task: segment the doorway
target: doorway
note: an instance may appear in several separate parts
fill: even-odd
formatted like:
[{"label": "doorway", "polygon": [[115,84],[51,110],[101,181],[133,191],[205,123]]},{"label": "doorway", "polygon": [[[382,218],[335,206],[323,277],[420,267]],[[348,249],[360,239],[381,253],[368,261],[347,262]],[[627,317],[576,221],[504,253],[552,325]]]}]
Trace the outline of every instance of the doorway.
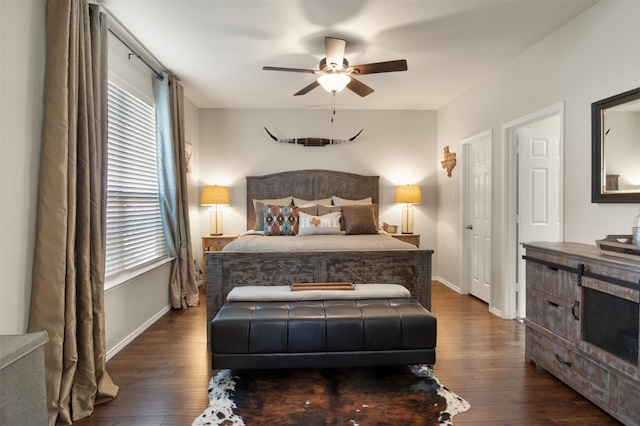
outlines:
[{"label": "doorway", "polygon": [[491,262],[492,242],[492,131],[490,130],[472,136],[461,141],[466,161],[464,169],[464,204],[463,213],[465,229],[463,231],[463,249],[466,254],[465,258],[469,262],[462,262],[462,292],[470,294],[485,302],[491,306],[492,298]]},{"label": "doorway", "polygon": [[563,104],[557,104],[553,106],[502,125],[504,162],[503,221],[504,236],[502,254],[503,273],[502,282],[503,318],[524,318],[526,314],[526,279],[522,243],[534,241],[561,241],[563,234],[563,143],[564,110]]}]

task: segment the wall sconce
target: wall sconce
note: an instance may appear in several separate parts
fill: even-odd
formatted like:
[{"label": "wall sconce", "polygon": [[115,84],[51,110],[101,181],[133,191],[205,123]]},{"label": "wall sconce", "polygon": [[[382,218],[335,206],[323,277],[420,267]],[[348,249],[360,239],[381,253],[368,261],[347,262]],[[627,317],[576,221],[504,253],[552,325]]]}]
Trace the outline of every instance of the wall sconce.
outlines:
[{"label": "wall sconce", "polygon": [[230,205],[230,200],[228,187],[224,186],[214,186],[205,186],[202,193],[201,204],[203,206],[213,206],[210,212],[210,235],[223,235],[223,218],[222,211],[219,206],[222,205]]},{"label": "wall sconce", "polygon": [[412,204],[421,204],[421,196],[420,187],[417,185],[405,185],[403,186],[397,186],[396,189],[394,203],[399,204],[407,204],[403,207],[401,232],[404,234],[413,234],[414,230],[414,213]]}]

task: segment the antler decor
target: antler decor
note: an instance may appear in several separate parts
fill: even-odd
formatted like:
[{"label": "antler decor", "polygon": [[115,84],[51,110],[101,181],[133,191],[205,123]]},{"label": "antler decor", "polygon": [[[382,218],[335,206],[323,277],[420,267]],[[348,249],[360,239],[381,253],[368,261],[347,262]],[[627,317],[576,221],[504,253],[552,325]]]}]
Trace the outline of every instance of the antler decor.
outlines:
[{"label": "antler decor", "polygon": [[280,143],[300,144],[305,146],[309,146],[320,147],[327,145],[333,145],[347,143],[351,142],[357,138],[361,133],[364,130],[362,129],[354,136],[348,139],[335,139],[313,138],[282,139],[278,138],[271,133],[266,127],[264,127],[266,131],[273,140]]}]

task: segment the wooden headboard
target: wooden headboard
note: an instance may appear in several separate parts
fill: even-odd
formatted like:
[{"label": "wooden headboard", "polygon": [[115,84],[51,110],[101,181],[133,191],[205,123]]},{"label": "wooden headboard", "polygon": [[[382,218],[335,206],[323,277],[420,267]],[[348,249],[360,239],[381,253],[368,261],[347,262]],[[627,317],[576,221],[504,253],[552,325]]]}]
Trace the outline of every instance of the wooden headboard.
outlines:
[{"label": "wooden headboard", "polygon": [[307,200],[328,198],[334,195],[346,199],[359,199],[371,197],[376,216],[378,218],[379,194],[379,176],[367,176],[344,172],[325,170],[301,170],[283,172],[260,176],[247,176],[247,229],[253,229],[255,225],[255,215],[253,199],[269,199],[286,197],[290,195]]}]

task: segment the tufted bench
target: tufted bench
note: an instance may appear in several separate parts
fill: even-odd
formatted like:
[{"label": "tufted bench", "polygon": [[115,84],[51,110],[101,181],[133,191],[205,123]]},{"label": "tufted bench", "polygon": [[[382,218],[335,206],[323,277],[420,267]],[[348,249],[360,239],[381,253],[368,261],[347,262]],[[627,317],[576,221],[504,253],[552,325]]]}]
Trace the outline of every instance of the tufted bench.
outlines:
[{"label": "tufted bench", "polygon": [[226,302],[212,321],[210,337],[213,369],[225,368],[238,369],[270,368],[339,367],[414,364],[435,364],[436,332],[436,318],[413,298],[380,298],[376,299],[342,300],[254,301]]}]

